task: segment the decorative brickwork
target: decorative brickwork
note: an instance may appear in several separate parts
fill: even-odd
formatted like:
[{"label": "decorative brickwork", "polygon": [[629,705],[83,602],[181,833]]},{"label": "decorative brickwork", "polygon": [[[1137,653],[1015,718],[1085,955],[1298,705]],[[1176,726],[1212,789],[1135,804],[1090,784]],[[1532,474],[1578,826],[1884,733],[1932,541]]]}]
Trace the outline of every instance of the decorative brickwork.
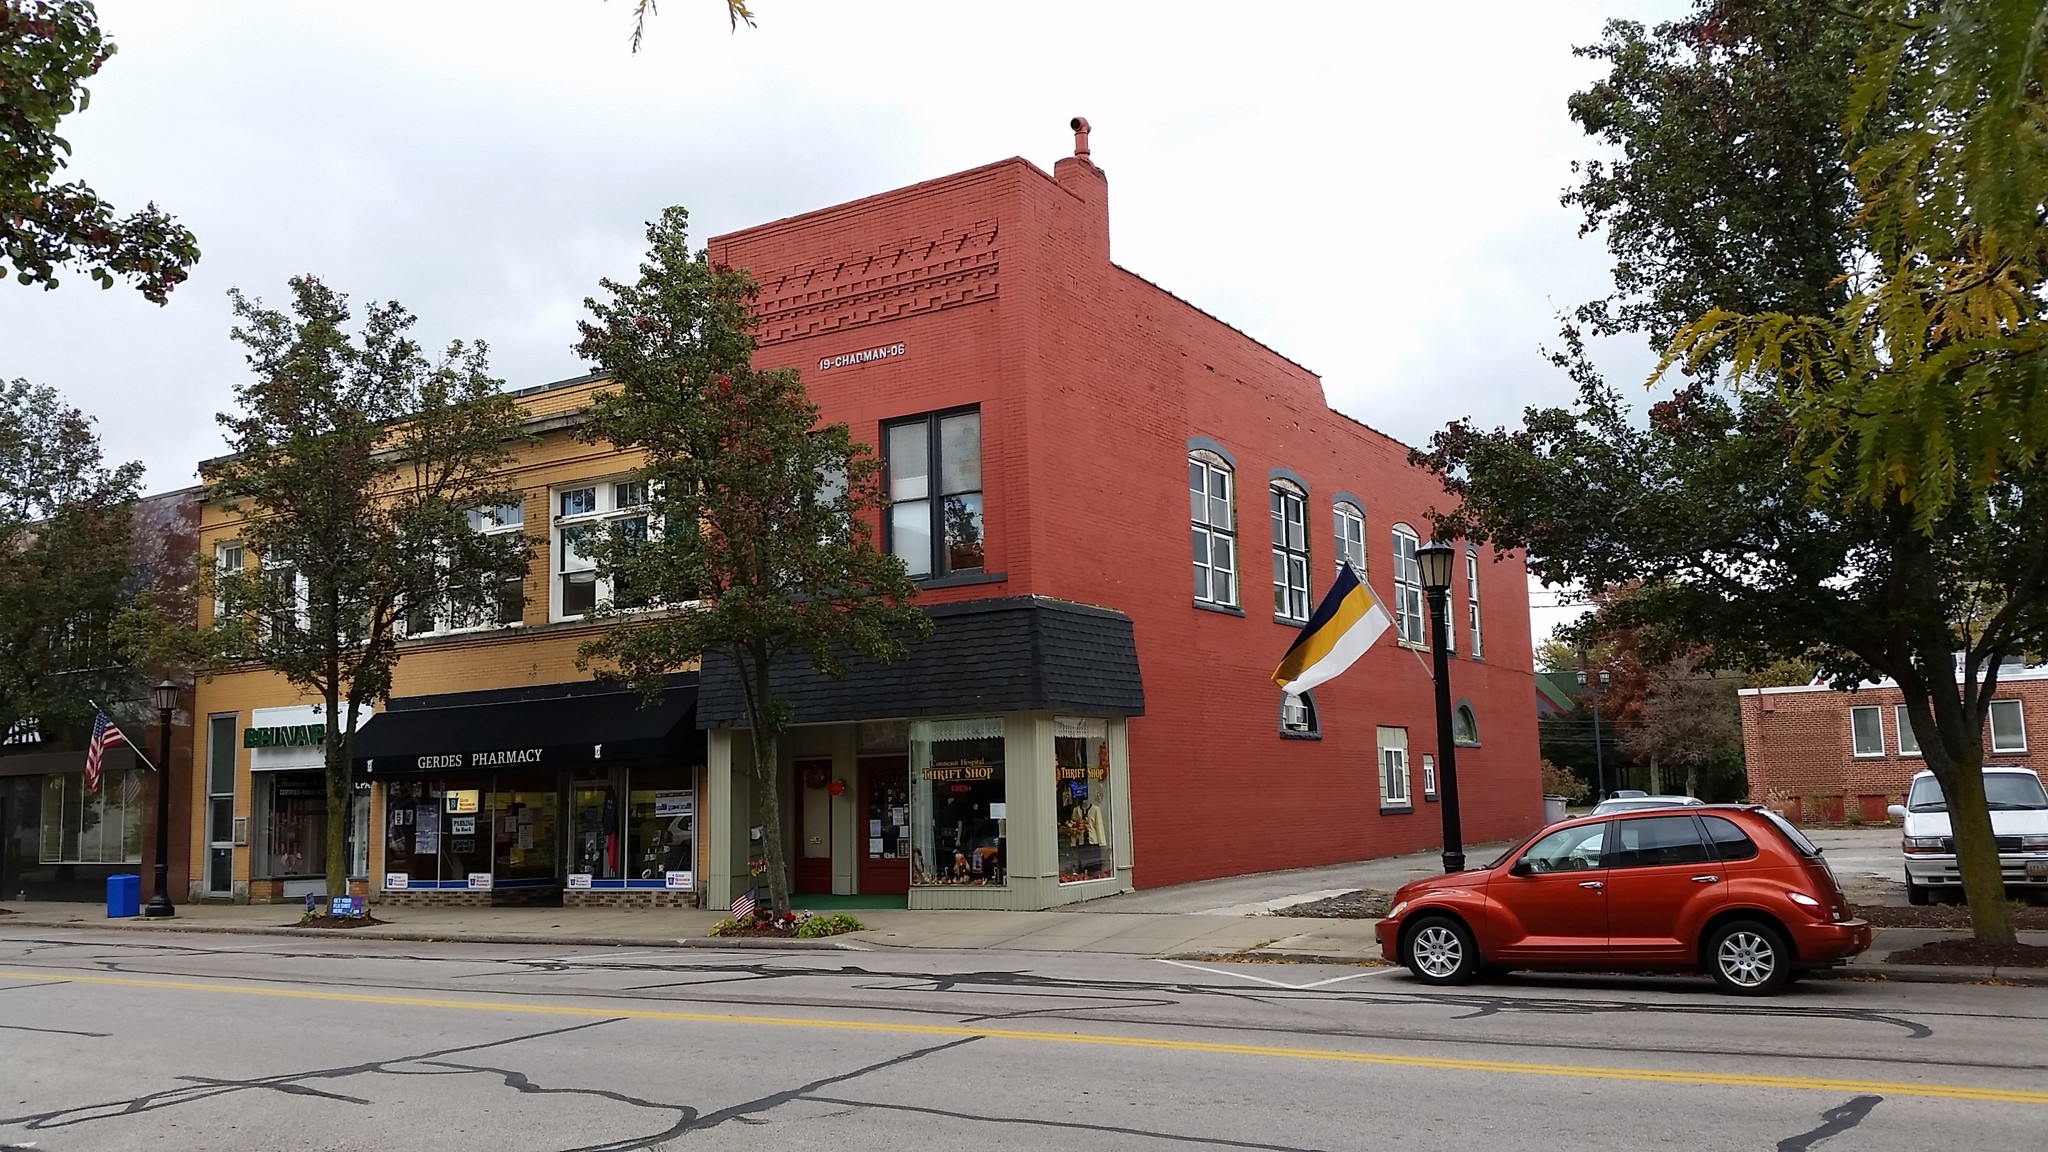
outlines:
[{"label": "decorative brickwork", "polygon": [[562,893],[563,907],[652,908],[694,908],[699,906],[699,896],[693,892],[662,890],[567,890]]}]

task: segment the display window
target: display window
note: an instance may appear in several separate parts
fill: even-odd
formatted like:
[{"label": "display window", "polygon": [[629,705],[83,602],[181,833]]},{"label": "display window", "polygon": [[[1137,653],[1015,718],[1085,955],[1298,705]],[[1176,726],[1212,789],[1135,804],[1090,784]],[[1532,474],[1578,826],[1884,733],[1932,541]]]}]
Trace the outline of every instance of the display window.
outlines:
[{"label": "display window", "polygon": [[1055,804],[1060,882],[1073,883],[1110,878],[1116,874],[1113,859],[1108,721],[1099,719],[1055,718]]},{"label": "display window", "polygon": [[530,779],[498,780],[498,789],[490,794],[490,826],[493,839],[493,870],[497,886],[524,881],[550,880],[558,876],[559,855],[557,778],[549,776]]},{"label": "display window", "polygon": [[142,770],[110,770],[104,773],[99,790],[88,789],[81,773],[51,775],[44,778],[38,858],[40,863],[89,864],[139,863],[141,859],[141,820],[144,803],[144,779]]},{"label": "display window", "polygon": [[999,717],[913,722],[910,733],[912,809],[912,883],[927,886],[965,885],[1002,886],[1007,879],[1004,721]]},{"label": "display window", "polygon": [[271,878],[324,876],[329,827],[324,779],[318,772],[260,773],[259,802],[262,806],[257,861],[259,876]]},{"label": "display window", "polygon": [[581,775],[572,785],[571,796],[570,875],[587,875],[594,881],[622,879],[626,849],[621,837],[620,791],[610,773],[599,773],[588,777]]},{"label": "display window", "polygon": [[646,768],[631,771],[632,789],[627,813],[628,857],[631,881],[665,883],[671,873],[695,875],[695,817],[694,770],[685,768]]}]

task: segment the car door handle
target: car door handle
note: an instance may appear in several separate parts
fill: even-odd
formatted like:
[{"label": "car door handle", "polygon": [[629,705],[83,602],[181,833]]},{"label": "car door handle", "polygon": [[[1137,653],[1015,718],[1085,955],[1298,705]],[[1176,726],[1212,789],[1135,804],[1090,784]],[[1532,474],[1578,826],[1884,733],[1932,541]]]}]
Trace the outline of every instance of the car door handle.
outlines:
[{"label": "car door handle", "polygon": [[1705,884],[1714,883],[1718,882],[1720,878],[1716,875],[1710,874],[1693,876],[1691,882]]},{"label": "car door handle", "polygon": [[1604,888],[1604,883],[1599,881],[1587,881],[1580,882],[1578,886],[1585,889],[1592,889],[1596,890]]}]

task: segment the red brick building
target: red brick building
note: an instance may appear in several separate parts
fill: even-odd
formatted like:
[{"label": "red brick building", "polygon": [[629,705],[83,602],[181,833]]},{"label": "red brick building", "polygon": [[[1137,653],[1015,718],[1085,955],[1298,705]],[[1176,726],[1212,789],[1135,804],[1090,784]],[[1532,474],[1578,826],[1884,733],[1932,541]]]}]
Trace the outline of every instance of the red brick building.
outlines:
[{"label": "red brick building", "polygon": [[[1901,802],[1913,775],[1924,767],[1899,689],[1888,681],[1847,693],[1821,685],[1744,690],[1740,697],[1744,746],[1751,800],[1779,805],[1796,819],[1836,820],[1853,811],[1866,820],[1883,821],[1887,804]],[[1985,762],[2048,769],[2048,755],[2031,747],[2030,740],[2048,733],[2048,670],[2046,665],[2030,668],[2010,666],[2002,670],[1984,734]]]},{"label": "red brick building", "polygon": [[[1086,122],[1076,122],[1076,152],[1048,172],[1017,158],[712,239],[712,259],[751,270],[761,286],[759,364],[799,368],[825,415],[882,447],[894,501],[882,539],[921,574],[939,633],[906,663],[825,683],[794,669],[782,682],[798,708],[790,772],[798,890],[910,890],[912,906],[1043,907],[1121,890],[1414,851],[1438,844],[1437,739],[1413,553],[1443,492],[1396,441],[1329,408],[1317,375],[1111,260],[1107,176],[1089,158]],[[1533,670],[1523,557],[1472,549],[1452,600],[1465,839],[1474,843],[1517,835],[1541,822]],[[1288,709],[1269,675],[1345,559],[1354,563],[1398,624],[1349,672]],[[736,692],[706,663],[698,722],[711,730],[705,801],[710,903],[745,888],[757,851]]]}]

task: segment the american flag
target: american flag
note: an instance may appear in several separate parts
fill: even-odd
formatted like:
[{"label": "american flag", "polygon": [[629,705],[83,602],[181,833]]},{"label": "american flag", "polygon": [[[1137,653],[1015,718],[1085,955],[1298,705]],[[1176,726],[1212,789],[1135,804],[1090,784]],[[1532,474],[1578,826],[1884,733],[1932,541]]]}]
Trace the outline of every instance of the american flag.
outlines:
[{"label": "american flag", "polygon": [[755,893],[751,889],[746,892],[736,896],[732,902],[730,910],[733,918],[737,920],[743,920],[752,916],[756,907]]},{"label": "american flag", "polygon": [[102,773],[101,763],[105,750],[111,746],[128,744],[126,737],[104,713],[96,711],[93,728],[86,752],[84,774],[89,790],[98,792]]}]

